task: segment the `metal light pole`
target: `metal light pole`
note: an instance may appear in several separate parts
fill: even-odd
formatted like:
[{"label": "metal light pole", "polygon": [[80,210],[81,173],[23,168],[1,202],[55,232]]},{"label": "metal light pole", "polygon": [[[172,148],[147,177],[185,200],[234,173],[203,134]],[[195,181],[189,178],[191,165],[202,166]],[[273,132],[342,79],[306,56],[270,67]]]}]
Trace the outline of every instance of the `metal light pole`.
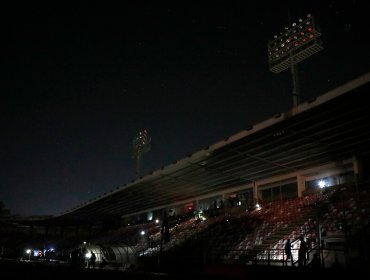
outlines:
[{"label": "metal light pole", "polygon": [[148,135],[148,133],[146,129],[145,129],[137,134],[136,134],[133,140],[133,157],[136,161],[136,178],[140,177],[141,165],[142,157],[144,153],[149,151],[151,147],[150,142],[151,144],[151,139]]},{"label": "metal light pole", "polygon": [[315,53],[323,49],[321,41],[318,40],[321,35],[316,25],[314,17],[308,13],[306,19],[299,19],[298,23],[294,23],[289,27],[285,27],[285,30],[278,35],[274,35],[274,40],[268,42],[268,51],[269,69],[274,73],[279,73],[288,68],[291,68],[292,84],[293,106],[297,106],[299,103],[299,98],[300,94],[298,72],[297,64],[301,61],[309,57]]}]

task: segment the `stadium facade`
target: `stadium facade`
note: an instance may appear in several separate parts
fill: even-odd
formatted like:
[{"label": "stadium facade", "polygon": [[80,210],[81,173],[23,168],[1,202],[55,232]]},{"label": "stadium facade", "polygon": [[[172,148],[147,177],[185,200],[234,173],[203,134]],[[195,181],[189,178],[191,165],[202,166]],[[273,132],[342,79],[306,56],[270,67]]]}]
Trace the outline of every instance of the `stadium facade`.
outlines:
[{"label": "stadium facade", "polygon": [[[360,206],[356,200],[361,217],[347,209],[343,216],[350,214],[353,219],[358,218],[358,226],[368,234],[369,209],[368,199],[370,175],[370,109],[367,100],[370,89],[370,72],[328,92],[259,123],[248,127],[244,130],[160,169],[141,177],[57,216],[43,218],[1,217],[2,247],[24,248],[26,244],[37,246],[54,243],[59,247],[72,248],[86,240],[97,253],[99,263],[104,255],[109,255],[107,244],[125,244],[126,251],[116,254],[131,254],[136,256],[128,262],[135,262],[138,257],[161,255],[165,259],[163,251],[170,250],[171,241],[176,239],[176,245],[209,229],[230,220],[253,225],[252,220],[243,220],[245,215],[252,215],[267,206],[277,212],[269,224],[275,224],[273,229],[265,233],[269,237],[254,234],[252,239],[241,240],[240,236],[248,234],[242,231],[234,240],[238,245],[227,243],[223,249],[207,255],[207,262],[247,262],[255,260],[282,261],[283,253],[263,255],[267,250],[280,248],[284,239],[304,234],[315,239],[318,247],[325,235],[324,230],[333,226],[318,225],[319,215],[330,215],[330,210],[311,211],[304,220],[278,218],[277,211],[281,211],[283,216],[304,216],[302,205],[315,205],[333,190],[337,192],[342,187],[353,190],[354,197],[363,196]],[[302,227],[315,222],[315,234],[305,233]],[[254,248],[253,254],[244,254],[239,252],[251,244]],[[340,238],[325,236],[328,243],[342,242]],[[337,218],[333,223],[340,228],[345,220]],[[298,231],[289,224],[294,222],[302,223]],[[171,235],[167,241],[164,232],[166,228]],[[347,198],[341,196],[342,203],[352,197],[349,193]],[[283,207],[276,204],[291,201]],[[343,263],[347,262],[347,256],[338,256],[344,259]],[[266,212],[263,217],[267,222],[269,218]],[[284,234],[278,236],[278,230]],[[327,258],[339,258],[333,255]],[[255,229],[262,224],[255,224]]]}]

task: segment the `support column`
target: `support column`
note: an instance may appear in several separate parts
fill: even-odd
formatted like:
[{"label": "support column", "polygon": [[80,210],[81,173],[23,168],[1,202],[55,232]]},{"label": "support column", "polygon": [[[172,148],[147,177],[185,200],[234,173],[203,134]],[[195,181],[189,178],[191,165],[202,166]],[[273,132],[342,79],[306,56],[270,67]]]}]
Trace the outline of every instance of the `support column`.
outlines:
[{"label": "support column", "polygon": [[258,203],[260,202],[260,195],[258,191],[258,186],[255,181],[253,184],[253,193],[254,203],[253,207],[254,206]]},{"label": "support column", "polygon": [[357,157],[354,157],[353,160],[353,169],[356,182],[358,182],[362,180],[363,171],[362,164],[361,160]]},{"label": "support column", "polygon": [[306,189],[305,182],[305,177],[301,175],[297,175],[297,189],[298,197],[302,197],[303,194]]},{"label": "support column", "polygon": [[199,209],[198,208],[199,204],[199,200],[197,199],[193,201],[193,211],[198,211]]}]

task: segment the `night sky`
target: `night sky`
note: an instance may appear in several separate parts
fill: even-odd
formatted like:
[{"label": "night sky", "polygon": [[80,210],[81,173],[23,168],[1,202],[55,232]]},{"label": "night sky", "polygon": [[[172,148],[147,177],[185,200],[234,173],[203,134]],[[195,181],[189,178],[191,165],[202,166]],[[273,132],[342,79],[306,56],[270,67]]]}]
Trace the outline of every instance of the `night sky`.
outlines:
[{"label": "night sky", "polygon": [[143,156],[141,174],[145,175],[255,124],[291,108],[293,103],[290,70],[275,75],[268,69],[267,43],[286,26],[309,13],[315,16],[322,33],[323,50],[299,64],[301,103],[370,71],[369,16],[366,1],[198,1],[173,4],[132,1],[138,4],[108,5],[87,3],[68,6],[38,6],[20,4],[2,8],[1,29],[1,69],[0,102],[1,110],[0,199],[13,214],[30,215],[53,215],[58,214],[129,182],[135,178],[135,162],[132,156],[132,137],[145,128],[151,138],[151,150]]}]

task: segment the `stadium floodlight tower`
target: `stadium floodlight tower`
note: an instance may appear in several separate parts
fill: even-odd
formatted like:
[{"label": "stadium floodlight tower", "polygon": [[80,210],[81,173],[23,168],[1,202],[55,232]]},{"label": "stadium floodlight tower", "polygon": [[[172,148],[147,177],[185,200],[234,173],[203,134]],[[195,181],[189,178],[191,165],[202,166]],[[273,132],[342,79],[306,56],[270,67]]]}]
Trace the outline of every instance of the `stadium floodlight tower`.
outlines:
[{"label": "stadium floodlight tower", "polygon": [[149,151],[151,147],[150,142],[151,144],[151,139],[148,135],[148,133],[146,129],[143,130],[136,134],[133,140],[133,157],[136,161],[136,177],[138,178],[140,175],[140,171],[142,158],[143,154]]},{"label": "stadium floodlight tower", "polygon": [[289,67],[291,70],[292,80],[293,106],[297,106],[299,102],[299,87],[297,65],[300,61],[304,60],[314,54],[323,49],[322,44],[319,38],[321,35],[317,26],[316,27],[315,18],[311,15],[309,13],[305,19],[299,19],[297,23],[294,22],[290,27],[285,27],[285,30],[278,35],[274,35],[274,40],[268,42],[268,51],[269,69],[274,73],[280,73]]}]

